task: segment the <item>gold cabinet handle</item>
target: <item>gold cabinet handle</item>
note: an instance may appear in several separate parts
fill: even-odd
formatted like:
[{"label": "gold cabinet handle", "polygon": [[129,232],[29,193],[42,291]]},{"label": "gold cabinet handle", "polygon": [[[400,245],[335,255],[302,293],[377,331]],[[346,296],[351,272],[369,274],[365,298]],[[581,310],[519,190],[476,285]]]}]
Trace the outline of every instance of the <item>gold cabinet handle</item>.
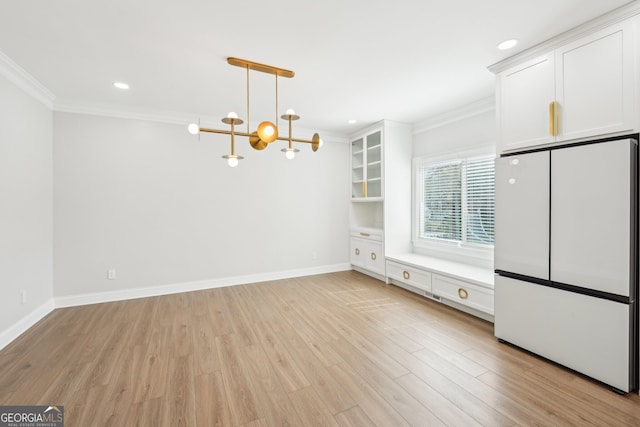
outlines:
[{"label": "gold cabinet handle", "polygon": [[355,251],[355,255],[360,255],[360,251],[359,248],[356,248]]},{"label": "gold cabinet handle", "polygon": [[549,104],[549,132],[551,136],[557,136],[559,133],[558,119],[559,107],[560,107],[558,103],[554,101]]},{"label": "gold cabinet handle", "polygon": [[403,276],[405,280],[411,279],[410,278],[410,273],[407,271],[403,271]]},{"label": "gold cabinet handle", "polygon": [[360,232],[360,235],[364,237],[370,237],[370,234],[368,233]]},{"label": "gold cabinet handle", "polygon": [[371,256],[370,254],[371,259],[375,261],[377,258],[377,256],[375,252],[371,252]]},{"label": "gold cabinet handle", "polygon": [[362,182],[362,197],[366,197],[367,190],[366,187],[366,182]]},{"label": "gold cabinet handle", "polygon": [[462,299],[467,299],[469,295],[468,296],[468,292],[465,289],[461,288],[459,288],[458,291],[458,296]]}]

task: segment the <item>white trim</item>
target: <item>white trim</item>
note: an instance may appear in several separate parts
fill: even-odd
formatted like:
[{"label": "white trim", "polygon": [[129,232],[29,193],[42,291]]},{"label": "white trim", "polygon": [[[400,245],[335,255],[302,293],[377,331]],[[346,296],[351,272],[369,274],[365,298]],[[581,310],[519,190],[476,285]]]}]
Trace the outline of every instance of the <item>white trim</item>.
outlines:
[{"label": "white trim", "polygon": [[54,300],[52,299],[46,302],[5,330],[0,333],[0,350],[9,344],[25,332],[35,324],[55,309]]},{"label": "white trim", "polygon": [[431,117],[415,124],[412,129],[413,136],[414,135],[418,134],[453,123],[481,114],[488,112],[495,111],[495,99],[493,95],[465,105],[460,107]]},{"label": "white trim", "polygon": [[224,287],[285,279],[350,270],[351,266],[347,263],[317,267],[251,275],[199,281],[188,282],[150,287],[86,294],[55,297],[55,308],[69,307],[93,304],[172,294]]},{"label": "white trim", "polygon": [[31,96],[46,106],[47,108],[52,109],[55,96],[52,92],[43,85],[30,74],[0,50],[0,74]]},{"label": "white trim", "polygon": [[488,70],[496,74],[512,66],[554,50],[561,46],[602,29],[634,16],[640,14],[640,1],[633,1],[610,12],[595,18],[569,30],[551,38],[523,51],[494,64],[489,66]]},{"label": "white trim", "polygon": [[412,125],[411,124],[384,119],[371,124],[366,127],[360,129],[349,134],[349,137],[346,139],[350,142],[364,136],[374,132],[378,130],[382,130],[386,128],[411,129]]}]

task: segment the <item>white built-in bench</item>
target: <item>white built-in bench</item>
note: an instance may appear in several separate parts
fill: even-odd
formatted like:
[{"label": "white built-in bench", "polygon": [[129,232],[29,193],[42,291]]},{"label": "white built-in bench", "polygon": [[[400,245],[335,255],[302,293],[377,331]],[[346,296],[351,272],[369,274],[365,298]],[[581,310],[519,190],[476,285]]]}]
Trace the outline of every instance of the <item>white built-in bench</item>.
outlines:
[{"label": "white built-in bench", "polygon": [[492,269],[467,264],[413,253],[405,253],[386,256],[386,271],[387,281],[415,292],[437,300],[493,322],[494,304],[494,273]]}]

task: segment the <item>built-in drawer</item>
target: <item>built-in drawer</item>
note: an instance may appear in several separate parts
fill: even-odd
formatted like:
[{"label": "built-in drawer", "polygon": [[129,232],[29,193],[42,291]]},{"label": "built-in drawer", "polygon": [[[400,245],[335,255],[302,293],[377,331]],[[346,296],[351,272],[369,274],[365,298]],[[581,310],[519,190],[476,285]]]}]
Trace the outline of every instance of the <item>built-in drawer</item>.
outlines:
[{"label": "built-in drawer", "polygon": [[432,273],[392,261],[386,261],[387,273],[388,278],[410,285],[428,292],[432,292]]},{"label": "built-in drawer", "polygon": [[352,229],[350,234],[353,237],[372,240],[381,241],[383,240],[383,234],[382,230],[376,229],[366,229]]},{"label": "built-in drawer", "polygon": [[432,289],[433,294],[486,313],[493,315],[494,311],[494,293],[493,289],[485,288],[459,280],[434,274],[432,277]]}]

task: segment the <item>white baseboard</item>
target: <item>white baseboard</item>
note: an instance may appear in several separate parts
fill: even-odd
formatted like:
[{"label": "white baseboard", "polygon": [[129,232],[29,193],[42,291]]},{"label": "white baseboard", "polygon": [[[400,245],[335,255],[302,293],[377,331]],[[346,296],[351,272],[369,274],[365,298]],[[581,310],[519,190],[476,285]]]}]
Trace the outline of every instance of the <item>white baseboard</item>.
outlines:
[{"label": "white baseboard", "polygon": [[55,307],[60,308],[126,300],[140,298],[164,295],[246,284],[328,273],[350,270],[351,266],[347,263],[343,263],[310,268],[232,277],[218,279],[188,282],[158,286],[114,291],[55,297]]},{"label": "white baseboard", "polygon": [[4,331],[0,332],[0,350],[6,346],[51,312],[55,309],[54,300],[51,299],[40,306],[26,316]]}]

